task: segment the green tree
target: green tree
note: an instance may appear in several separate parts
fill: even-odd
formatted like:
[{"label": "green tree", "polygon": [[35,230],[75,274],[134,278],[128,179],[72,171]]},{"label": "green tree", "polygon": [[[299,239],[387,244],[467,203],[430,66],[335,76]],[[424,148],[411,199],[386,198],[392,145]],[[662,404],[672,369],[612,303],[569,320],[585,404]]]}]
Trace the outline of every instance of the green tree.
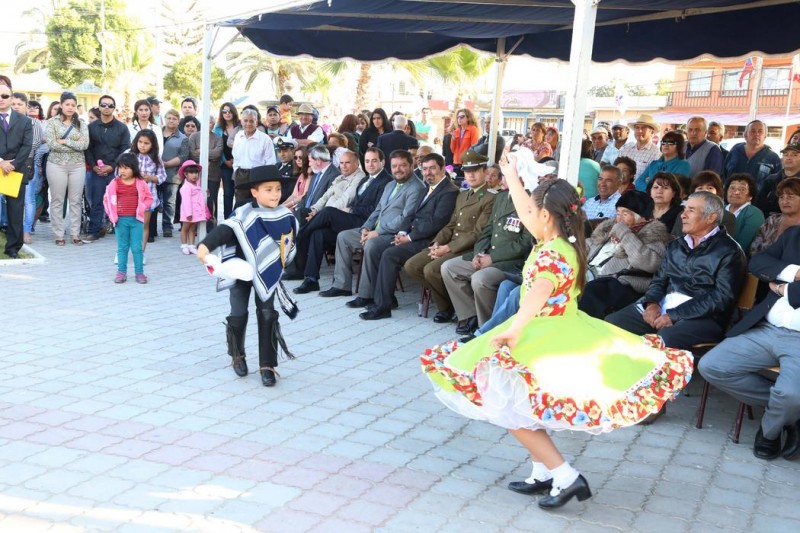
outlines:
[{"label": "green tree", "polygon": [[15,54],[14,73],[32,73],[46,67],[51,57],[46,36],[41,32],[46,28],[56,9],[62,4],[64,0],[50,0],[23,12],[22,16],[31,23],[32,30],[15,47]]},{"label": "green tree", "polygon": [[126,15],[124,6],[120,0],[105,0],[105,32],[102,32],[100,0],[67,0],[56,8],[46,27],[47,41],[50,57],[47,64],[50,78],[65,87],[71,87],[85,80],[86,69],[74,69],[75,63],[93,66],[92,72],[100,74],[98,78],[94,73],[93,81],[100,85],[106,85],[109,68],[103,69],[101,39],[105,40],[107,52],[112,36],[122,44],[134,34],[138,22]]},{"label": "green tree", "polygon": [[262,75],[267,74],[271,76],[276,97],[290,92],[290,82],[294,76],[303,84],[313,76],[318,66],[318,62],[306,60],[291,60],[278,58],[258,49],[243,38],[234,42],[235,49],[226,54],[227,71],[234,82],[245,81],[245,90],[249,91],[256,80]]},{"label": "green tree", "polygon": [[[189,95],[198,96],[202,91],[202,54],[193,54],[182,57],[178,60],[164,78],[164,86],[172,103],[177,106],[181,99]],[[224,70],[214,65],[212,69],[211,84],[211,100],[220,100],[230,88],[231,82],[227,77]]]},{"label": "green tree", "polygon": [[[456,109],[463,107],[463,101],[465,97],[474,98],[478,82],[495,62],[494,57],[476,52],[466,47],[459,47],[449,52],[422,61],[422,65],[426,67],[447,86],[454,88],[456,92],[455,105]],[[421,74],[414,61],[409,64],[402,63],[398,66],[404,68],[417,80]]]}]

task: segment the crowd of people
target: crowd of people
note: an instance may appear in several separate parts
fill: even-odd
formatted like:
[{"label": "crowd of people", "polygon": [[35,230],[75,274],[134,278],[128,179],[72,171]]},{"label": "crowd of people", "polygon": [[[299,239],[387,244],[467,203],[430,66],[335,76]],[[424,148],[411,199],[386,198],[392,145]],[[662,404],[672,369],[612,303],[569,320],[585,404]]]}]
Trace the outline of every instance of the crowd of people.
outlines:
[{"label": "crowd of people", "polygon": [[[726,153],[719,145],[724,128],[699,116],[687,117],[686,128],[664,132],[650,115],[641,115],[629,125],[598,126],[584,137],[577,188],[557,178],[559,131],[538,122],[507,145],[501,136],[491,165],[488,152],[492,117],[486,116],[482,131],[471,109],[457,109],[452,126],[440,137],[427,107],[417,120],[381,110],[345,116],[337,129],[328,126],[308,102],[298,106],[288,94],[262,116],[259,108],[224,102],[209,124],[200,124],[192,97],[162,115],[158,98],[137,100],[130,125],[115,118],[116,99],[104,94],[82,120],[75,95],[66,91],[46,115],[4,78],[0,79],[0,169],[23,173],[18,196],[5,197],[6,254],[14,258],[48,216],[57,246],[89,244],[114,231],[118,242],[116,284],[127,281],[128,253],[132,253],[136,283],[146,283],[144,249],[159,236],[169,239],[180,222],[180,253],[205,257],[214,248],[247,241],[224,222],[231,218],[245,225],[264,215],[258,208],[282,209],[292,215],[275,240],[292,235],[293,262],[287,255],[281,279],[298,281],[293,293],[350,298],[343,303],[366,321],[390,319],[399,305],[395,293],[403,272],[423,287],[423,298],[435,303],[434,323],[453,324],[459,339],[423,355],[423,366],[447,405],[467,415],[506,425],[530,452],[534,465],[532,477],[509,488],[526,494],[554,491],[539,504],[548,509],[591,496],[586,480],[564,461],[542,429],[574,429],[597,432],[656,419],[692,374],[690,351],[700,343],[721,343],[699,361],[699,371],[713,385],[750,404],[767,406],[753,450],[759,458],[800,456],[800,368],[791,343],[800,339],[800,130],[778,156],[765,143],[767,127],[760,119],[747,124],[744,141]],[[535,360],[515,358],[502,349],[583,354],[596,349],[562,337],[549,325],[553,317],[570,318],[554,325],[605,338],[602,346],[622,355],[633,353],[633,335],[649,335],[648,353],[655,363],[644,370],[610,360],[600,373],[607,381],[616,369],[627,376],[614,394],[639,386],[651,400],[626,406],[626,416],[614,414],[592,398],[596,408],[556,409],[525,393],[526,409],[513,415],[483,397],[482,379],[509,379],[497,367],[525,380],[529,391],[536,390]],[[247,375],[243,344],[250,288],[260,281],[231,292],[232,313],[227,322],[228,351],[238,375]],[[270,330],[260,362],[264,386],[275,385],[276,343],[280,336],[270,290],[258,308],[259,324]],[[765,297],[745,319],[731,328],[748,267],[764,282]],[[196,247],[199,223],[228,227]],[[528,155],[548,171],[525,177],[520,164]],[[323,290],[319,273],[325,260],[334,263],[333,283]],[[757,370],[781,364],[777,383],[769,383]],[[200,162],[200,135],[209,135],[209,159]],[[208,191],[198,185],[204,166],[208,169]],[[578,393],[567,387],[557,402]],[[270,272],[270,289],[280,285]],[[647,375],[658,383],[641,386]],[[253,242],[253,257],[264,252]]]}]

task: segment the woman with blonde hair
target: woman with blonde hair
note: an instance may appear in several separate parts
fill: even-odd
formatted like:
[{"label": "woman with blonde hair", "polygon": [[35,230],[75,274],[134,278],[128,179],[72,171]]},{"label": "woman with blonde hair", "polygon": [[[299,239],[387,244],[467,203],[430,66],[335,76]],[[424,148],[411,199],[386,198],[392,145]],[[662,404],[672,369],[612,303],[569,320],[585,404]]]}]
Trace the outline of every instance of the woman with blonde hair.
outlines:
[{"label": "woman with blonde hair", "polygon": [[457,110],[455,124],[452,128],[452,137],[450,145],[453,155],[453,165],[458,176],[464,176],[461,167],[461,157],[472,145],[476,144],[480,136],[475,117],[471,110],[465,108]]}]

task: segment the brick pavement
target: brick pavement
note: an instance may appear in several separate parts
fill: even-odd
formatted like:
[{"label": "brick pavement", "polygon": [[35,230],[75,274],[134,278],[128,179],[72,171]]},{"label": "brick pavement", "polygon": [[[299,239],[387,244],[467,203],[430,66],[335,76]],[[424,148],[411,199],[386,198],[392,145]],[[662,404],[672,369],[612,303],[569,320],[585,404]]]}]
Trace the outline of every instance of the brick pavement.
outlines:
[{"label": "brick pavement", "polygon": [[[181,256],[177,239],[160,239],[147,249],[149,285],[113,285],[115,243],[112,236],[85,247],[54,247],[47,225],[40,225],[35,247],[48,258],[43,265],[0,267],[0,316],[5,344],[0,345],[0,531],[229,532],[490,531],[749,531],[795,531],[800,523],[800,464],[779,460],[769,463],[755,459],[750,451],[757,424],[746,420],[739,446],[728,439],[736,403],[713,392],[704,430],[692,427],[700,387],[697,381],[657,424],[596,436],[563,432],[556,436],[560,448],[588,478],[596,497],[549,514],[539,510],[534,499],[507,491],[506,483],[529,475],[525,452],[500,428],[464,419],[442,408],[420,372],[416,357],[424,348],[453,337],[452,329],[415,316],[418,289],[406,281],[407,292],[398,295],[402,306],[391,321],[364,322],[338,298],[301,297],[298,321],[280,320],[297,359],[280,365],[282,378],[274,389],[262,388],[258,374],[236,379],[225,353],[222,321],[227,311],[227,295],[218,293],[195,259]],[[247,343],[252,369],[256,360],[255,320],[251,320]],[[323,288],[330,282],[330,269],[323,271]]]}]

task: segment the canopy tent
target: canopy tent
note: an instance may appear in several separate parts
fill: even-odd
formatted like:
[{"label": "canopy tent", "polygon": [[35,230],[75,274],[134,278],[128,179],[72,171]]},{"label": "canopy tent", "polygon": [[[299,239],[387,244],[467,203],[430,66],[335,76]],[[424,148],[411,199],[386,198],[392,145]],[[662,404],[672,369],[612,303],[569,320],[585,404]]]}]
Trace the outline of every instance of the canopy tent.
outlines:
[{"label": "canopy tent", "polygon": [[[479,50],[497,53],[498,63],[493,115],[496,130],[500,99],[500,85],[506,60],[511,53],[569,62],[570,69],[559,176],[576,184],[590,63],[611,61],[644,62],[653,60],[686,61],[703,55],[738,57],[754,53],[761,55],[784,55],[797,52],[800,43],[786,25],[800,19],[800,4],[795,0],[765,0],[743,3],[730,0],[642,0],[637,2],[614,0],[329,0],[280,0],[266,3],[263,11],[216,23],[235,28],[258,47],[278,56],[309,55],[318,58],[349,58],[361,61],[426,58],[462,44]],[[212,25],[207,26],[204,71],[204,102],[209,102],[212,37]]]}]

